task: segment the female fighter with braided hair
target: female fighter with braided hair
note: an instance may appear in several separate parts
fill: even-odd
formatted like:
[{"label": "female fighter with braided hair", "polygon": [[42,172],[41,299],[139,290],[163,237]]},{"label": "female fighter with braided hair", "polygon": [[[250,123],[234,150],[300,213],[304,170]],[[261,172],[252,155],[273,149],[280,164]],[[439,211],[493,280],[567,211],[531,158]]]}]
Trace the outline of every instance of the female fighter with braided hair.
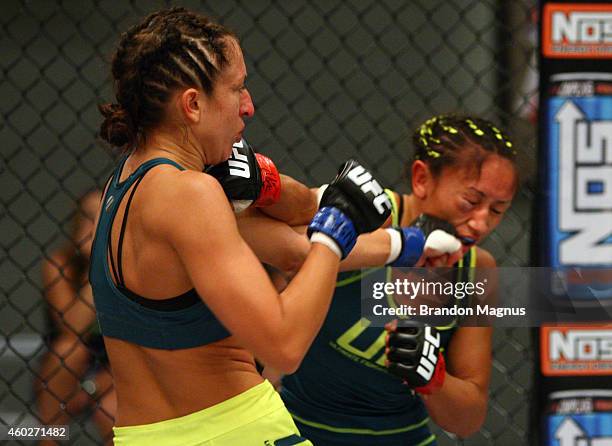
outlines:
[{"label": "female fighter with braided hair", "polygon": [[[430,418],[445,430],[463,437],[470,435],[479,429],[485,419],[491,364],[491,329],[484,327],[457,327],[457,320],[444,327],[398,328],[392,323],[385,329],[371,326],[371,321],[360,315],[361,272],[340,273],[330,309],[323,326],[297,372],[283,377],[281,395],[303,435],[317,445],[326,446],[353,445],[432,445],[437,441],[427,426]],[[428,120],[414,132],[415,157],[411,165],[411,195],[400,195],[390,192],[394,205],[391,224],[400,229],[386,229],[392,238],[408,241],[420,230],[427,236],[433,229],[440,228],[455,234],[463,242],[460,256],[443,254],[411,264],[433,266],[456,265],[456,280],[469,281],[469,266],[494,267],[496,263],[489,253],[476,246],[499,224],[510,205],[518,184],[518,175],[515,163],[516,152],[507,136],[492,123],[479,118],[444,115]],[[435,363],[431,375],[423,377],[416,371],[424,351],[425,338],[433,339]],[[368,240],[373,252],[377,252],[385,240],[379,236],[385,231],[377,231],[359,239]],[[387,264],[397,265],[398,250],[390,249],[396,253],[387,259]],[[359,252],[368,251],[368,243],[360,243]],[[411,265],[400,252],[401,266]],[[382,270],[376,273],[386,280]],[[445,222],[453,226],[447,230]]]},{"label": "female fighter with braided hair", "polygon": [[[279,296],[255,255],[240,236],[235,217],[222,185],[235,187],[234,181],[225,182],[224,173],[244,178],[246,189],[252,189],[251,180],[261,178],[259,161],[241,140],[245,120],[255,112],[245,81],[246,68],[237,37],[226,28],[201,15],[177,7],[154,13],[122,35],[111,65],[117,103],[100,106],[104,118],[100,135],[124,155],[104,191],[91,254],[90,278],[97,314],[113,373],[117,399],[115,445],[218,445],[311,444],[301,437],[277,393],[256,371],[253,355],[285,372],[294,372],[321,325],[331,299],[340,258],[349,254],[358,234],[376,229],[388,218],[391,203],[371,174],[355,162],[347,162],[326,192],[308,230],[312,245],[302,266],[284,292]],[[226,167],[204,174],[205,167],[227,162]]]}]

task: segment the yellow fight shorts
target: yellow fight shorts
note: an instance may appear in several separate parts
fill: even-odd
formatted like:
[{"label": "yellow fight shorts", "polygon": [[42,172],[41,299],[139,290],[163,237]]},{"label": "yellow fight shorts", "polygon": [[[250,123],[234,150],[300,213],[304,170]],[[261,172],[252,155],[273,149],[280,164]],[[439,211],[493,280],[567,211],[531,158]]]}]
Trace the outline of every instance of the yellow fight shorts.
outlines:
[{"label": "yellow fight shorts", "polygon": [[302,437],[278,394],[267,380],[260,384],[230,399],[208,408],[182,417],[149,424],[114,428],[114,446],[238,446],[312,446],[311,442]]}]

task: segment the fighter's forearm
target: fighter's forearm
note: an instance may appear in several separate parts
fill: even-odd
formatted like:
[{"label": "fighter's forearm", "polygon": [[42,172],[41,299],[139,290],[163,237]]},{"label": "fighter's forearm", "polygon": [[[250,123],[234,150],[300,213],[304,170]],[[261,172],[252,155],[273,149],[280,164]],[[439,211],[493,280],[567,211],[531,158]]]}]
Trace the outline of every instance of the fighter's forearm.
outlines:
[{"label": "fighter's forearm", "polygon": [[383,266],[387,260],[390,254],[390,245],[391,245],[389,233],[382,228],[371,233],[360,235],[355,246],[351,252],[340,264],[340,271],[346,271]]},{"label": "fighter's forearm", "polygon": [[[390,252],[390,247],[391,243],[389,233],[382,228],[371,233],[363,234],[358,237],[355,245],[351,252],[345,259],[341,261],[339,271],[348,271],[383,266],[388,259]],[[294,231],[303,235],[306,240],[306,226],[294,227]]]},{"label": "fighter's forearm", "polygon": [[318,207],[316,197],[316,193],[300,182],[286,175],[281,175],[281,189],[280,198],[278,202],[272,205],[261,208],[261,211],[269,216],[293,226],[308,224],[316,212]]},{"label": "fighter's forearm", "polygon": [[310,244],[306,236],[296,232],[290,226],[283,222],[265,215],[260,211],[264,208],[251,208],[238,215],[237,221],[241,235],[255,253],[261,262],[271,265],[285,273],[292,274],[298,270],[304,261],[310,249]]}]

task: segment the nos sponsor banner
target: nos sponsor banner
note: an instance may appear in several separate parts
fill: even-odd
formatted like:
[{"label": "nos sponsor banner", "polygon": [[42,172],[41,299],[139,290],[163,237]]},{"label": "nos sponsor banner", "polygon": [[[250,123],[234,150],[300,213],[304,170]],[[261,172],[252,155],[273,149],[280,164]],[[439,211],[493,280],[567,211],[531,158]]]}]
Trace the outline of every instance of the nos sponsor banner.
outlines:
[{"label": "nos sponsor banner", "polygon": [[547,376],[571,376],[612,375],[612,325],[570,325],[566,326],[545,326],[541,328],[540,337],[540,357],[542,373]]},{"label": "nos sponsor banner", "polygon": [[545,445],[552,446],[612,446],[612,391],[600,389],[590,389],[588,390],[554,392],[549,396],[546,409],[546,415],[544,420],[546,435]]},{"label": "nos sponsor banner", "polygon": [[[612,150],[612,2],[547,1],[540,2],[540,85],[539,138],[537,222],[534,232],[534,259],[537,265],[553,267],[558,272],[544,292],[552,296],[565,293],[575,308],[608,308],[612,302]],[[540,366],[535,377],[534,428],[540,444],[560,446],[593,446],[612,445],[612,382],[610,378],[612,362],[612,330],[608,322],[590,323],[545,325],[538,330]]]},{"label": "nos sponsor banner", "polygon": [[544,56],[548,58],[572,58],[607,59],[612,58],[612,3],[546,3],[543,8],[542,27],[542,51]]},{"label": "nos sponsor banner", "polygon": [[548,185],[546,185],[548,246],[543,247],[548,262],[553,268],[584,267],[584,274],[569,276],[563,288],[572,287],[572,296],[576,299],[612,299],[612,284],[604,270],[612,268],[612,73],[564,73],[550,76],[546,104]]}]

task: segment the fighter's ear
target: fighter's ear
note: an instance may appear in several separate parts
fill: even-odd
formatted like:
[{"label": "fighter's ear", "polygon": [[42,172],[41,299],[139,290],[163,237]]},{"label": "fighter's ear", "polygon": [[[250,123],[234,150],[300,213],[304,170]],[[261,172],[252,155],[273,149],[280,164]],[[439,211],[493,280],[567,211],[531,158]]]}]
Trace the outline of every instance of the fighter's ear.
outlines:
[{"label": "fighter's ear", "polygon": [[433,176],[427,164],[420,160],[416,160],[412,165],[411,173],[412,193],[418,198],[423,200],[427,198],[433,183]]},{"label": "fighter's ear", "polygon": [[196,88],[188,88],[181,93],[179,97],[179,108],[182,113],[189,123],[198,123],[201,118],[202,111],[204,106],[201,93]]}]

